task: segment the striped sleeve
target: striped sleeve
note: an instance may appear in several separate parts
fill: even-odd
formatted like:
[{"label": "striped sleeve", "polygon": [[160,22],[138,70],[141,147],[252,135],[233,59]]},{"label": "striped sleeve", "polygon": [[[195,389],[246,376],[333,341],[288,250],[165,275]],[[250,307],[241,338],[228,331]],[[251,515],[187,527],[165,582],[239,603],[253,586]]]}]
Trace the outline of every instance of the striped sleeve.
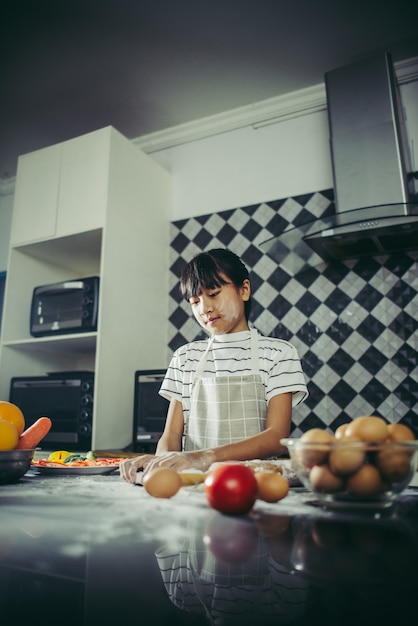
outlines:
[{"label": "striped sleeve", "polygon": [[276,395],[289,392],[292,393],[292,406],[296,406],[307,398],[308,392],[304,374],[302,369],[301,362],[296,349],[292,344],[286,341],[268,337],[264,337],[261,341],[263,348],[263,358],[260,362],[264,364],[265,371],[266,397],[267,401]]},{"label": "striped sleeve", "polygon": [[187,402],[191,383],[198,364],[207,346],[207,341],[196,341],[190,344],[186,344],[177,349],[173,355],[168,367],[165,377],[160,389],[159,393],[168,400],[175,399],[181,402]]}]

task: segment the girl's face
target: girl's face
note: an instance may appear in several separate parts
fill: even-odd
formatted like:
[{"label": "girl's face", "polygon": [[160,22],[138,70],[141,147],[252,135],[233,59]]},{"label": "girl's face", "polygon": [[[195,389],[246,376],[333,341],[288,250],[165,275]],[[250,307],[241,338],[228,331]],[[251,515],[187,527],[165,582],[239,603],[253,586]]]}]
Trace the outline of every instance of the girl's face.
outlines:
[{"label": "girl's face", "polygon": [[[249,280],[247,278],[239,288],[230,282],[213,289],[204,289],[202,293],[189,299],[192,309],[193,314],[200,325],[211,334],[224,334],[248,330],[249,328],[245,315],[244,307],[244,303],[249,300],[251,292]],[[229,280],[226,276],[221,277],[227,281]]]}]

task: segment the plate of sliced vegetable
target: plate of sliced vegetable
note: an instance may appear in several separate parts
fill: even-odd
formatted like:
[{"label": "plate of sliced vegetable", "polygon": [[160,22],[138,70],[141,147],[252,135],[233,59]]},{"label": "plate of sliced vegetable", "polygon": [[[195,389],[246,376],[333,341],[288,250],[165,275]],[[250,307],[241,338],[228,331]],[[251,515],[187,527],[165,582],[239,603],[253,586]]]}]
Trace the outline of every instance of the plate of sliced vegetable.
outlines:
[{"label": "plate of sliced vegetable", "polygon": [[120,458],[96,458],[92,452],[82,453],[72,453],[64,451],[58,451],[50,454],[48,458],[44,459],[33,460],[30,467],[42,474],[53,475],[100,475],[109,474],[117,470],[122,459]]}]

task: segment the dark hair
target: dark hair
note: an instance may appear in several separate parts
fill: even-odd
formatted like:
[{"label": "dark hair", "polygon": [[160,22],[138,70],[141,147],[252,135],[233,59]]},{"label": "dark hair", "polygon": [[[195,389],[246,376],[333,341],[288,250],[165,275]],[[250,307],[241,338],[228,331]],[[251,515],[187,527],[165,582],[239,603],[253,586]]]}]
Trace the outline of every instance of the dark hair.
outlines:
[{"label": "dark hair", "polygon": [[[214,289],[228,283],[221,275],[222,274],[229,279],[239,289],[242,285],[245,279],[249,279],[249,274],[247,269],[239,257],[231,251],[224,249],[212,249],[212,250],[200,253],[191,260],[185,267],[182,272],[180,280],[180,288],[182,295],[186,301],[202,293],[203,289]],[[251,298],[243,304],[247,321],[249,317],[251,308]]]}]

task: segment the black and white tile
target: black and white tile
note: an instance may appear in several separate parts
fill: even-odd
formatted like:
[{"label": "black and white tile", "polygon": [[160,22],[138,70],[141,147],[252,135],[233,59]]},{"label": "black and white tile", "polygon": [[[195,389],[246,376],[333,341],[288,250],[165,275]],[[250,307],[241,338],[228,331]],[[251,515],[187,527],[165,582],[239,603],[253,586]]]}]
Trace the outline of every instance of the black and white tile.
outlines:
[{"label": "black and white tile", "polygon": [[363,414],[377,414],[392,422],[402,421],[412,427],[418,437],[418,256],[415,252],[331,263],[321,262],[314,267],[293,273],[277,263],[259,248],[262,242],[293,226],[334,213],[333,189],[230,210],[173,222],[171,226],[170,269],[169,356],[180,345],[203,335],[190,313],[189,305],[181,299],[178,286],[180,273],[185,264],[200,251],[225,246],[240,256],[250,271],[253,294],[252,323],[261,333],[289,340],[297,347],[307,379],[310,393],[308,400],[293,412],[292,435],[297,437],[304,431],[315,426],[335,428],[341,423]]}]

